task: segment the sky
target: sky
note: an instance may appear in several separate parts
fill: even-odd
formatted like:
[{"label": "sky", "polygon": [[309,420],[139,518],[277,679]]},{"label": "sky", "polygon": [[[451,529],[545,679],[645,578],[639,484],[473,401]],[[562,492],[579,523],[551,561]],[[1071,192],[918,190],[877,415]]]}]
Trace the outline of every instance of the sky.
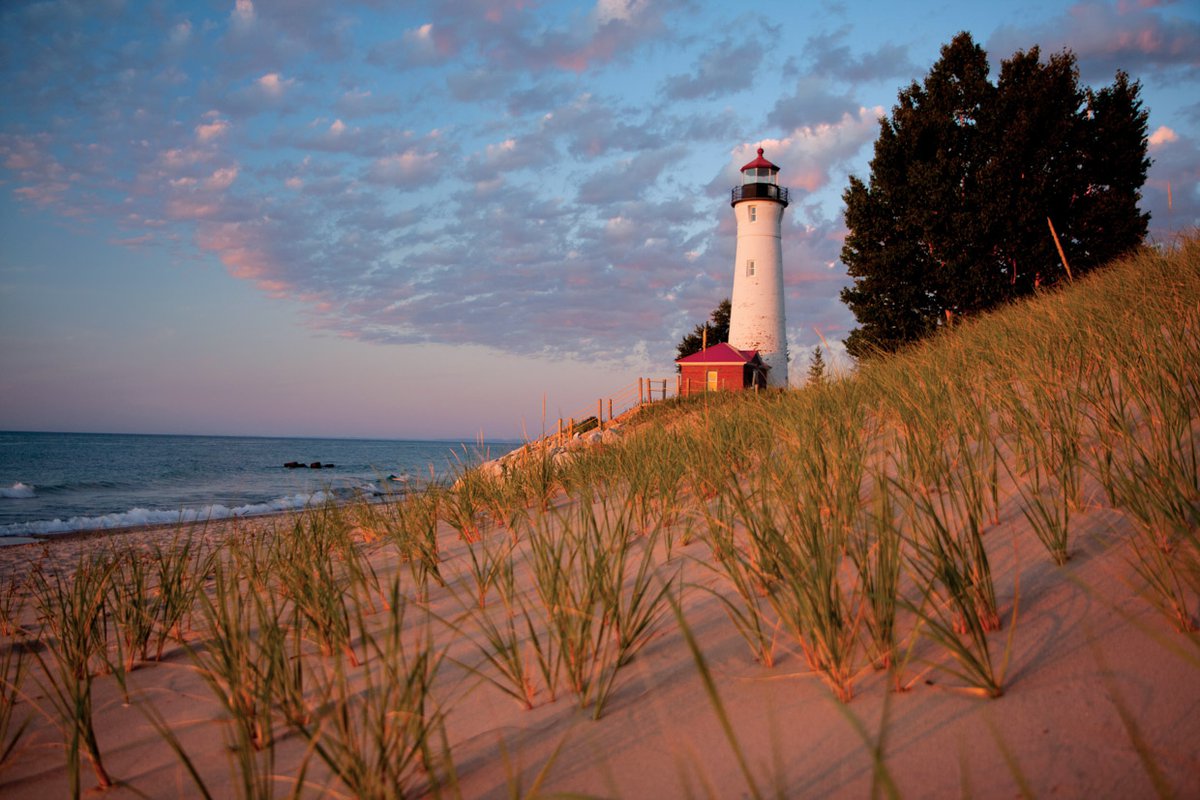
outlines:
[{"label": "sky", "polygon": [[967,30],[988,53],[993,69],[1017,50],[1074,51],[1083,84],[1099,89],[1123,69],[1142,84],[1153,163],[1142,195],[1153,241],[1163,243],[1200,223],[1200,4],[1151,0],[999,2],[706,2],[699,0],[433,0],[426,2],[7,0],[0,5],[0,429],[73,431],[420,438],[534,436],[644,377],[674,378],[674,345],[731,291],[735,237],[729,190],[760,145],[792,193],[782,235],[792,383],[802,380],[811,348],[825,341],[827,361],[845,365],[842,342],[855,322],[837,296],[848,280],[839,255],[845,233],[841,197],[851,174],[866,178],[879,123],[907,84],[923,78],[956,32]]}]

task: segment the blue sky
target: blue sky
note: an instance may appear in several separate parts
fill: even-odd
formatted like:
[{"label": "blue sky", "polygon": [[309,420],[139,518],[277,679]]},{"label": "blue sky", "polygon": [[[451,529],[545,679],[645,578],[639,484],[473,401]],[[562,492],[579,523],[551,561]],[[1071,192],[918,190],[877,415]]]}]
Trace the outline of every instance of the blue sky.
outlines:
[{"label": "blue sky", "polygon": [[1188,2],[763,2],[752,4],[675,0],[355,2],[260,0],[197,2],[9,1],[0,10],[0,429],[409,437],[539,434],[544,397],[549,419],[594,408],[595,401],[641,376],[672,376],[674,343],[731,291],[734,226],[727,199],[740,167],[761,144],[794,194],[785,218],[784,250],[790,347],[799,360],[823,336],[837,352],[854,319],[836,298],[848,279],[838,257],[844,232],[840,198],[850,173],[865,177],[880,115],[889,112],[901,87],[922,78],[957,31],[969,30],[997,65],[1017,49],[1074,50],[1084,83],[1099,88],[1120,68],[1141,82],[1150,120],[1152,166],[1142,202],[1158,242],[1200,223],[1200,7]]}]

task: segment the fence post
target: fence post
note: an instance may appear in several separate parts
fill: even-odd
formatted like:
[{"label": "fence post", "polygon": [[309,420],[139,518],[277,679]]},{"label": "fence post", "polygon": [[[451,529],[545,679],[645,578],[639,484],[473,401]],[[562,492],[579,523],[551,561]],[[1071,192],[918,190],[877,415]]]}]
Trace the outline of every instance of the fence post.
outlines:
[{"label": "fence post", "polygon": [[662,379],[662,399],[664,402],[667,398],[667,379]]},{"label": "fence post", "polygon": [[643,403],[643,380],[640,376],[638,379],[638,389],[639,397],[638,404],[640,407]]},{"label": "fence post", "polygon": [[598,408],[597,415],[598,429],[603,432],[603,399],[598,399]]},{"label": "fence post", "polygon": [[613,401],[611,397],[608,400],[608,415],[610,424],[613,418]]}]

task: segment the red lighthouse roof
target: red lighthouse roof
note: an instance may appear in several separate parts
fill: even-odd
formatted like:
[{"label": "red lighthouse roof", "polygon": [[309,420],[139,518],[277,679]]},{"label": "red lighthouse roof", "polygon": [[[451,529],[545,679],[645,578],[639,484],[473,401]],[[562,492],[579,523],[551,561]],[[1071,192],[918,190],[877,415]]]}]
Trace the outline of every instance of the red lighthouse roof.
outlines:
[{"label": "red lighthouse roof", "polygon": [[749,169],[764,168],[775,171],[779,170],[778,166],[767,160],[763,157],[764,151],[760,146],[757,150],[757,158],[746,164],[741,169],[743,172]]}]

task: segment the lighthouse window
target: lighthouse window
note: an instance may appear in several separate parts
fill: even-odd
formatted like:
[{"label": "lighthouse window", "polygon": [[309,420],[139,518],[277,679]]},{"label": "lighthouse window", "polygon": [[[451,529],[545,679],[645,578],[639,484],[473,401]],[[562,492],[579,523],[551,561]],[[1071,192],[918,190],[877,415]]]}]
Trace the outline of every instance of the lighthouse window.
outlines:
[{"label": "lighthouse window", "polygon": [[752,205],[748,207],[748,214],[750,222],[756,222],[756,206]]},{"label": "lighthouse window", "polygon": [[754,260],[750,259],[746,261],[746,277],[754,276],[755,272],[755,264]]}]

